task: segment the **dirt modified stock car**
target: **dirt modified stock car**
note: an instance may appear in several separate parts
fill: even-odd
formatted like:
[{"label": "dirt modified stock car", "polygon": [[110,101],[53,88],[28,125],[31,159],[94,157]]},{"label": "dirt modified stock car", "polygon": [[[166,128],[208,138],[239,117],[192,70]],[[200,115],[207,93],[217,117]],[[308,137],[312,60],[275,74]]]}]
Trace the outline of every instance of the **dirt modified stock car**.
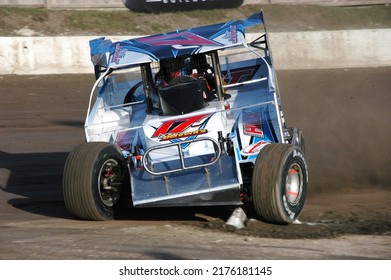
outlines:
[{"label": "dirt modified stock car", "polygon": [[[279,96],[268,36],[261,11],[245,19],[115,42],[104,38],[98,38],[90,41],[91,58],[94,66],[96,81],[92,89],[85,124],[86,142],[74,148],[69,155],[65,164],[63,178],[63,194],[67,209],[75,218],[90,220],[113,220],[124,202],[130,202],[133,207],[232,206],[250,209],[255,218],[268,223],[287,224],[294,222],[302,211],[307,193],[308,176],[303,137],[299,129],[286,126]],[[259,33],[245,32],[254,29]]]}]

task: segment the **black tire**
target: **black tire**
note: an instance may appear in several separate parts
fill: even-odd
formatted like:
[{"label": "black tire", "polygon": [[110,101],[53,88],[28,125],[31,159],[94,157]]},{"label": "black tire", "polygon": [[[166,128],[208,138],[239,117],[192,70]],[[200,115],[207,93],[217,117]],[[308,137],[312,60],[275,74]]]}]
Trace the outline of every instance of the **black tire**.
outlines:
[{"label": "black tire", "polygon": [[252,178],[252,191],[251,189],[253,207],[259,219],[266,222],[276,224],[288,224],[293,222],[298,218],[302,211],[305,201],[307,193],[308,177],[307,165],[302,151],[296,146],[288,144],[271,144],[264,147],[259,154],[255,163]]},{"label": "black tire", "polygon": [[63,174],[63,193],[64,201],[69,213],[79,219],[100,221],[114,219],[115,211],[122,201],[121,196],[129,185],[128,175],[125,160],[119,149],[114,145],[108,143],[96,142],[88,142],[80,145],[72,150],[66,161]]}]

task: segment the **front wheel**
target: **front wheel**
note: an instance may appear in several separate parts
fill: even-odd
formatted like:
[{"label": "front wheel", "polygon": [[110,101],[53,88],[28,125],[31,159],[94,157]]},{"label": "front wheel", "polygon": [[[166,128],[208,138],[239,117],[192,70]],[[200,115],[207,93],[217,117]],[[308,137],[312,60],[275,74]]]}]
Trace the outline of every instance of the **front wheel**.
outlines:
[{"label": "front wheel", "polygon": [[124,157],[118,148],[114,145],[106,143],[96,142],[88,142],[80,145],[71,151],[65,164],[63,176],[63,193],[65,204],[70,214],[79,219],[100,221],[114,219],[116,206],[120,203],[122,194],[127,183],[127,171]]},{"label": "front wheel", "polygon": [[255,163],[252,178],[252,200],[255,211],[259,219],[263,221],[275,224],[289,224],[296,220],[300,215],[303,208],[307,192],[308,176],[307,165],[302,150],[296,146],[288,144],[277,144],[266,145],[261,151]]}]

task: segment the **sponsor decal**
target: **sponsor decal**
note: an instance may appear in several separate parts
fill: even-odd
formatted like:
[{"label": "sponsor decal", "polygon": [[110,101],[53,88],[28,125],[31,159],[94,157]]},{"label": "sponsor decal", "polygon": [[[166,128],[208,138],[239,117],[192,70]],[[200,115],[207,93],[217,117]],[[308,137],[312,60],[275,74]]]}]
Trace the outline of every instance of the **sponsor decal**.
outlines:
[{"label": "sponsor decal", "polygon": [[236,30],[237,32],[236,25],[230,25],[230,29],[226,31],[225,36],[222,38],[227,40],[234,44],[237,43],[237,37]]},{"label": "sponsor decal", "polygon": [[289,203],[288,204],[287,199],[285,195],[283,195],[282,200],[283,200],[283,204],[284,208],[290,219],[293,219],[295,216],[295,212],[292,212],[290,208]]},{"label": "sponsor decal", "polygon": [[262,127],[261,118],[261,112],[256,112],[246,111],[248,112],[243,112],[243,131],[244,135],[252,136],[257,137],[264,138],[264,135]]},{"label": "sponsor decal", "polygon": [[245,123],[244,126],[244,134],[250,136],[259,137],[264,138],[264,134],[262,128],[262,124],[251,124]]},{"label": "sponsor decal", "polygon": [[186,117],[187,118],[176,119],[164,122],[157,128],[151,138],[157,138],[161,141],[169,141],[181,138],[186,138],[186,140],[192,139],[196,138],[196,136],[208,133],[208,131],[205,127],[211,116],[211,114],[201,114],[201,115]]},{"label": "sponsor decal", "polygon": [[303,155],[303,154],[296,150],[294,150],[293,153],[293,157],[297,157],[301,158],[305,166],[306,176],[306,180],[308,184],[308,170],[306,161]]},{"label": "sponsor decal", "polygon": [[121,47],[120,43],[117,43],[115,47],[115,49],[113,57],[113,62],[117,64],[119,64],[120,59],[124,57],[125,55],[126,50]]},{"label": "sponsor decal", "polygon": [[165,141],[174,139],[187,137],[199,135],[208,133],[207,129],[200,129],[198,130],[185,132],[175,133],[170,133],[163,135],[162,135],[159,137],[160,141]]}]

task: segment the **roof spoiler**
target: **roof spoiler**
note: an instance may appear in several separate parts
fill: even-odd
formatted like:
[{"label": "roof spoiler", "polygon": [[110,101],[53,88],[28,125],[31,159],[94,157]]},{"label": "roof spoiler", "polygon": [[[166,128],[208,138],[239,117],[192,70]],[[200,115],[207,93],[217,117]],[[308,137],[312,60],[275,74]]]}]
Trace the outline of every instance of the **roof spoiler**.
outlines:
[{"label": "roof spoiler", "polygon": [[[109,59],[110,57],[110,53],[113,52],[114,46],[117,43],[114,43],[110,40],[103,37],[98,38],[89,41],[91,60],[94,66],[94,68],[96,79],[109,67],[110,67],[110,63]],[[241,21],[242,27],[247,28],[255,25],[264,24],[263,13],[261,9],[261,12],[253,14],[248,18]],[[125,44],[132,48],[135,47],[134,43],[135,42],[131,43],[132,40],[128,40]],[[217,42],[215,48],[223,48],[225,47]],[[155,36],[147,36],[137,40],[138,42],[144,38],[152,38]],[[196,27],[194,30],[201,28],[205,28],[210,26],[205,26],[201,27]],[[171,36],[175,36],[174,32]],[[139,48],[140,53],[142,48]],[[206,40],[210,40],[207,37]],[[168,32],[164,34],[169,34]],[[224,24],[221,25],[224,26]]]},{"label": "roof spoiler", "polygon": [[108,39],[105,39],[105,37],[101,37],[96,39],[90,40],[89,44],[90,48],[90,52],[91,60],[94,66],[95,75],[96,79],[106,70],[108,66],[108,62],[112,41]]},{"label": "roof spoiler", "polygon": [[255,25],[260,24],[264,24],[263,12],[262,9],[260,13],[256,13],[252,15],[247,19],[243,21],[245,25],[246,28]]}]

